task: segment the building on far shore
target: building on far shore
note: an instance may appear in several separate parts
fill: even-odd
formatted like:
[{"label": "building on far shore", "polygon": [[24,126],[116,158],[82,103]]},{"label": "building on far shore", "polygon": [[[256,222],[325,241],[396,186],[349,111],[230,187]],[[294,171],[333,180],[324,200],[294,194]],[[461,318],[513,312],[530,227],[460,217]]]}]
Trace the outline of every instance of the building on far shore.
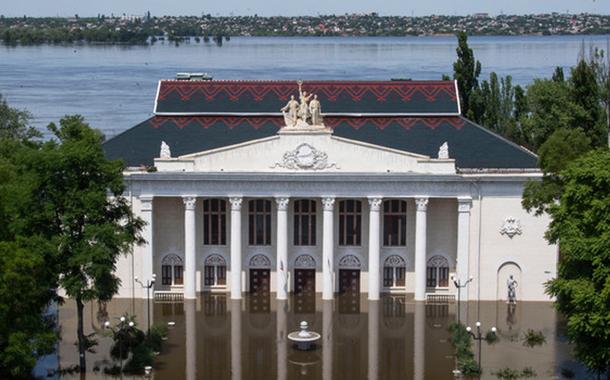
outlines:
[{"label": "building on far shore", "polygon": [[201,292],[225,292],[238,299],[245,292],[270,293],[282,300],[291,292],[319,291],[326,300],[341,292],[364,292],[374,301],[384,292],[413,294],[415,300],[448,300],[458,297],[452,278],[472,282],[461,291],[462,300],[507,300],[510,275],[516,282],[516,299],[523,301],[548,301],[543,284],[556,275],[557,249],[542,238],[550,218],[528,214],[520,207],[524,182],[541,178],[536,155],[462,117],[456,82],[450,81],[310,81],[192,80],[160,80],[154,105],[154,116],[104,143],[107,157],[126,161],[125,177],[134,213],[147,222],[143,235],[148,242],[120,260],[117,270],[122,282],[118,297],[146,297],[146,292],[135,280],[147,281],[156,275],[155,298],[193,299]]}]

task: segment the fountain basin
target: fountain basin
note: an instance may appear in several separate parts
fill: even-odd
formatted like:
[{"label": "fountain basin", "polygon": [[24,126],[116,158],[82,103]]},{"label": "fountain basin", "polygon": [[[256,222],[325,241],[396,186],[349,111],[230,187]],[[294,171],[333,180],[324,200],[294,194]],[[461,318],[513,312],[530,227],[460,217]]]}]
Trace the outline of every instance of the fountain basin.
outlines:
[{"label": "fountain basin", "polygon": [[303,321],[300,324],[301,331],[297,331],[289,333],[287,337],[289,340],[295,343],[297,349],[306,351],[315,348],[315,343],[322,337],[319,333],[308,331],[308,326],[307,322]]}]

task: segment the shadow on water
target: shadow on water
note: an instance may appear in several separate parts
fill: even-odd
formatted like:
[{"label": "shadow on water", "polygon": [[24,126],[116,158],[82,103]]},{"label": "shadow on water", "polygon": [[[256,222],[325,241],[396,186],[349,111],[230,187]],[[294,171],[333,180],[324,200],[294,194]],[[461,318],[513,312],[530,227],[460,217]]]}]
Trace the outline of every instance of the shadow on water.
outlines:
[{"label": "shadow on water", "polygon": [[[323,301],[319,295],[303,292],[283,301],[275,300],[275,294],[264,291],[259,294],[248,295],[241,300],[231,300],[225,294],[203,294],[197,300],[181,302],[154,302],[151,318],[154,324],[174,323],[163,351],[157,358],[154,370],[154,379],[361,379],[451,379],[455,363],[448,327],[457,317],[455,304],[427,304],[412,301],[412,295],[384,295],[380,301],[368,301],[365,294],[340,293],[333,301]],[[479,318],[475,302],[462,307],[462,319],[473,325],[478,318],[484,330],[497,326],[500,340],[494,345],[482,344],[483,379],[496,379],[492,372],[505,367],[516,369],[532,367],[540,378],[560,378],[561,369],[567,366],[577,374],[575,378],[587,378],[570,356],[568,344],[559,335],[558,316],[550,303],[519,303],[515,308],[504,303],[482,302]],[[139,300],[117,299],[102,307],[95,304],[88,305],[86,326],[90,332],[99,331],[105,320],[113,320],[125,313],[136,314],[141,327],[146,326],[146,302]],[[68,302],[58,310],[64,338],[59,346],[57,360],[65,367],[75,364],[77,359],[74,343],[75,312],[73,302]],[[311,330],[323,336],[314,351],[297,351],[286,338],[288,333],[298,330],[299,321],[307,321]],[[96,354],[89,354],[89,370],[111,364],[108,354],[110,343],[107,338],[101,338]],[[523,345],[522,336],[527,329],[541,330],[546,336],[546,344],[532,349]],[[90,372],[86,379],[110,378],[99,372]],[[61,378],[78,378],[72,374]]]}]

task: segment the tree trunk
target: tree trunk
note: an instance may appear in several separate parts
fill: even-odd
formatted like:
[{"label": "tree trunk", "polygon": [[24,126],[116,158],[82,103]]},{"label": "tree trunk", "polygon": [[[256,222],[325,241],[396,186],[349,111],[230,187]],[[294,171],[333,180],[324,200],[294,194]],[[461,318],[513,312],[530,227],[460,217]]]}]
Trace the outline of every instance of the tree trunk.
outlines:
[{"label": "tree trunk", "polygon": [[77,332],[78,344],[79,360],[80,372],[85,374],[86,370],[86,339],[83,327],[84,323],[83,318],[84,304],[80,298],[76,298],[77,312]]},{"label": "tree trunk", "polygon": [[[607,135],[608,141],[608,147],[610,147],[610,102],[606,105],[607,123],[607,129],[608,137]],[[609,378],[610,380],[610,377]]]}]

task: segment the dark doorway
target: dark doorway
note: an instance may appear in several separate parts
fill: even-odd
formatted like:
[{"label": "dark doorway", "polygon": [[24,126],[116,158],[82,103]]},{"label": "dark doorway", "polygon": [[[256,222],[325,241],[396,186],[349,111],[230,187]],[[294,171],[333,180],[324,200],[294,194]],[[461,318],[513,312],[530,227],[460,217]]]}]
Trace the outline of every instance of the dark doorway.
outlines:
[{"label": "dark doorway", "polygon": [[315,293],[315,269],[294,269],[295,281],[294,288],[295,290],[295,294],[306,293]]},{"label": "dark doorway", "polygon": [[254,313],[261,312],[270,312],[270,269],[250,269],[250,285],[249,289],[251,294],[249,298],[250,311]]},{"label": "dark doorway", "polygon": [[360,294],[360,270],[356,269],[340,269],[339,272],[339,293],[351,293]]}]

